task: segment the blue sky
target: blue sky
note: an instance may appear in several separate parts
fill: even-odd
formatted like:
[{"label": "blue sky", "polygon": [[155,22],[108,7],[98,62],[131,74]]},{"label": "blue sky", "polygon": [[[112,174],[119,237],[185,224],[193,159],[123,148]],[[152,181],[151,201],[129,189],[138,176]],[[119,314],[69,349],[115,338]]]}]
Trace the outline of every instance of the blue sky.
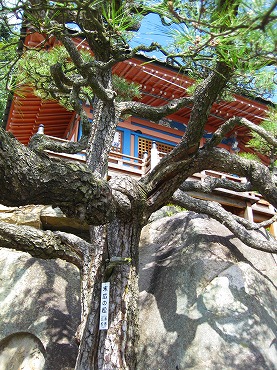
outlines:
[{"label": "blue sky", "polygon": [[[142,22],[142,25],[139,31],[135,34],[131,44],[134,48],[135,47],[141,44],[150,45],[154,40],[164,46],[169,45],[172,40],[172,36],[171,34],[172,30],[168,27],[162,25],[160,21],[159,16],[152,14],[150,14],[144,18]],[[151,57],[156,57],[161,60],[164,60],[164,54],[157,52],[150,53]],[[270,100],[277,103],[277,87],[274,96]]]},{"label": "blue sky", "polygon": [[[143,19],[141,27],[139,31],[135,33],[134,38],[132,41],[132,46],[135,47],[141,44],[150,45],[154,41],[164,46],[168,45],[171,42],[172,38],[170,35],[170,28],[163,26],[160,21],[159,16],[153,14],[149,14]],[[158,52],[154,52],[150,54],[156,56],[159,58],[164,59],[164,55]]]},{"label": "blue sky", "polygon": [[[142,22],[142,26],[138,32],[134,34],[134,37],[131,43],[133,47],[137,46],[140,44],[150,45],[153,41],[157,42],[162,45],[165,46],[169,45],[172,41],[172,37],[171,32],[173,31],[172,28],[164,26],[161,23],[159,16],[154,14],[150,14],[144,18]],[[154,52],[150,54],[150,55],[159,59],[160,60],[164,60],[164,55],[159,52]],[[274,102],[277,102],[277,87],[274,96],[270,99]],[[12,3],[17,0],[8,0],[7,3]]]}]

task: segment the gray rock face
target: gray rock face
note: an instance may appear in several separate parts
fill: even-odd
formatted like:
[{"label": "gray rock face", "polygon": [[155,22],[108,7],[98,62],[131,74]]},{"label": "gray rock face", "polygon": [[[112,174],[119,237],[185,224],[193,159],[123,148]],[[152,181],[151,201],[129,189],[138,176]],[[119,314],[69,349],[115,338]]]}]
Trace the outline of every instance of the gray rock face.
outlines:
[{"label": "gray rock face", "polygon": [[275,284],[277,275],[276,263],[271,255],[252,250],[235,239],[226,228],[217,222],[192,213],[182,213],[172,217],[158,220],[145,227],[141,243],[140,264],[140,274],[141,338],[138,370],[176,370],[187,369],[200,370],[229,369],[254,370],[277,369],[276,309],[277,305],[277,293]]},{"label": "gray rock face", "polygon": [[79,296],[80,286],[78,269],[62,260],[43,260],[32,258],[28,254],[0,248],[0,370],[32,370],[65,370],[74,369],[77,347],[73,337],[80,322],[80,313]]},{"label": "gray rock face", "polygon": [[[185,212],[155,221],[144,228],[141,240],[140,261],[140,277],[141,335],[138,370],[181,370],[185,369],[202,370],[254,370],[277,369],[276,309],[277,294],[276,289],[277,267],[271,255],[253,250],[240,243],[224,226],[203,216]],[[79,273],[75,267],[62,261],[32,259],[28,254],[0,249],[0,370],[73,370],[77,351],[74,335],[80,321],[79,293],[80,289]]]},{"label": "gray rock face", "polygon": [[7,337],[1,342],[0,347],[0,369],[9,369],[32,370],[43,370],[45,363],[45,351],[44,347],[37,337],[29,333],[16,333]]}]

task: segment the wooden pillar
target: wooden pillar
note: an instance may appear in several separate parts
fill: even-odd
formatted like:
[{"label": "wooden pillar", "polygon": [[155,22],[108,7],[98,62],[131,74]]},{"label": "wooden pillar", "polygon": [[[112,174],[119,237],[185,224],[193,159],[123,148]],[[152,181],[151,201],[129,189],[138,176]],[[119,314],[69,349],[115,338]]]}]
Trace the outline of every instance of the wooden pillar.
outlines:
[{"label": "wooden pillar", "polygon": [[276,238],[277,238],[277,222],[273,222],[270,226],[269,229],[270,233]]},{"label": "wooden pillar", "polygon": [[[273,222],[270,226],[269,229],[270,233],[276,238],[277,238],[277,222]],[[272,256],[277,266],[277,255],[273,253],[272,252]]]},{"label": "wooden pillar", "polygon": [[[277,238],[277,222],[273,222],[269,227],[269,231],[273,236],[273,237]],[[277,266],[277,255],[273,253],[272,252],[272,256]],[[271,205],[269,205],[269,209],[273,211],[274,212],[276,212],[275,208]]]},{"label": "wooden pillar", "polygon": [[151,151],[151,170],[153,170],[153,169],[159,162],[159,155],[156,142],[154,141],[153,140]]},{"label": "wooden pillar", "polygon": [[244,211],[244,218],[252,222],[254,221],[253,212],[253,210],[250,202],[246,202],[246,207]]},{"label": "wooden pillar", "polygon": [[143,154],[142,163],[142,176],[145,176],[147,169],[146,164],[147,166],[148,153],[146,150]]}]

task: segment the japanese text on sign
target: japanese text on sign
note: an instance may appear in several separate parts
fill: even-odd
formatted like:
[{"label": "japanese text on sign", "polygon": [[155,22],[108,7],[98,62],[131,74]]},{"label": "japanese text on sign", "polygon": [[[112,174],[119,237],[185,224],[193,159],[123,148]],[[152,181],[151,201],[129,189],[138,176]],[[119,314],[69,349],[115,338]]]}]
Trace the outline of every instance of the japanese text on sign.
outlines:
[{"label": "japanese text on sign", "polygon": [[109,303],[109,295],[110,283],[108,282],[104,283],[102,283],[101,290],[101,298],[100,311],[100,315],[99,330],[104,330],[108,329],[108,323]]}]

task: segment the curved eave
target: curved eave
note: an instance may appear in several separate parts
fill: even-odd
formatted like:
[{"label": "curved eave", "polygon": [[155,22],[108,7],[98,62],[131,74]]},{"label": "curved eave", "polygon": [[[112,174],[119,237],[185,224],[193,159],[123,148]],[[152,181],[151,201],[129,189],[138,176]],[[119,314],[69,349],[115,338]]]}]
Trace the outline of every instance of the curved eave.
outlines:
[{"label": "curved eave", "polygon": [[[153,61],[143,56],[136,56],[135,58],[117,63],[113,69],[114,73],[140,85],[141,89],[141,95],[140,102],[154,106],[160,106],[168,102],[173,98],[180,98],[188,95],[188,89],[194,82],[191,78],[180,72],[175,68],[157,61]],[[30,88],[25,94],[24,98],[18,94],[14,96],[7,121],[7,129],[13,133],[18,139],[26,144],[30,138],[37,130],[39,124],[44,123],[46,135],[47,134],[61,138],[66,138],[67,129],[73,117],[73,113],[67,111],[57,103],[53,101],[42,101],[31,93]],[[213,132],[223,123],[230,118],[235,116],[244,117],[256,124],[260,124],[267,114],[268,108],[267,104],[238,95],[234,95],[232,101],[223,101],[215,103],[213,105],[205,127],[206,132]],[[52,36],[46,43],[44,37],[37,33],[30,33],[26,38],[25,43],[30,47],[40,47],[49,48],[58,43]],[[238,140],[240,149],[244,151],[248,151],[246,145],[251,136],[248,130],[242,127],[236,127],[229,135],[235,132]],[[184,107],[174,114],[167,117],[186,125],[189,119],[191,107]],[[76,39],[76,44],[79,49],[89,50],[85,42]]]},{"label": "curved eave", "polygon": [[[188,95],[188,88],[195,82],[190,78],[174,68],[166,66],[159,62],[149,62],[145,57],[138,57],[117,64],[112,71],[125,79],[137,83],[141,86],[141,96],[140,101],[146,104],[150,104],[153,106],[159,106],[164,104],[173,98],[180,98]],[[265,119],[268,111],[268,105],[258,101],[249,99],[239,95],[234,95],[232,101],[221,101],[213,104],[205,129],[208,132],[213,132],[223,123],[234,116],[243,117],[258,125]],[[229,134],[236,133],[240,149],[247,152],[249,150],[245,147],[251,136],[250,131],[243,127],[237,127]],[[169,117],[187,125],[190,115],[191,107],[185,107]]]},{"label": "curved eave", "polygon": [[59,138],[65,138],[67,133],[69,124],[73,117],[74,112],[67,110],[56,102],[52,100],[43,101],[32,93],[31,88],[26,88],[14,95],[9,112],[7,123],[6,130],[12,132],[15,137],[24,144],[27,145],[30,139],[37,131],[40,124],[44,124],[44,130],[47,135],[55,136]]}]

